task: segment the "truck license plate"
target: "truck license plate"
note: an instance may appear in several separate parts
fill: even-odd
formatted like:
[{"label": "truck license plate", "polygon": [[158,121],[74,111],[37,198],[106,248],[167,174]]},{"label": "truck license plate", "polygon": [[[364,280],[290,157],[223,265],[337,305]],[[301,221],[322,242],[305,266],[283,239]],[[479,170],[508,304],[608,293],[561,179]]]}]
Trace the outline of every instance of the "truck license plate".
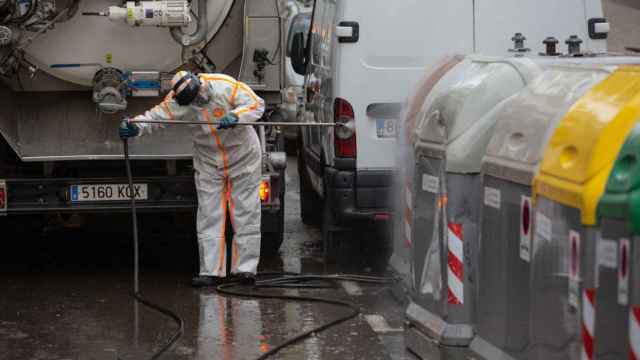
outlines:
[{"label": "truck license plate", "polygon": [[376,119],[377,135],[378,138],[392,138],[396,137],[396,121],[392,119]]},{"label": "truck license plate", "polygon": [[[125,201],[130,199],[130,189],[128,184],[83,184],[81,185],[72,185],[70,189],[71,198],[71,202],[109,201]],[[148,200],[148,184],[134,184],[134,189],[136,200]]]}]

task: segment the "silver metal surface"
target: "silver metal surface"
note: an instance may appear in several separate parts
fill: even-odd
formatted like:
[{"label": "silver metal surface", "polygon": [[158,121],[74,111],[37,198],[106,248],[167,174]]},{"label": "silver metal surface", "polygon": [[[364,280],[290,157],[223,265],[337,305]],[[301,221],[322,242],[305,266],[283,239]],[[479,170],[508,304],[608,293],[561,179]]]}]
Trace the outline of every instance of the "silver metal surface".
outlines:
[{"label": "silver metal surface", "polygon": [[[240,122],[235,125],[244,126],[284,126],[311,127],[333,127],[344,126],[340,123],[316,123],[294,122]],[[221,122],[193,121],[170,121],[148,120],[131,120],[130,123],[150,123],[170,125],[221,125]]]},{"label": "silver metal surface", "polygon": [[[597,228],[581,226],[580,210],[553,201],[543,196],[539,196],[536,205],[531,271],[531,311],[530,315],[531,337],[527,359],[579,359],[582,348],[581,321],[582,297],[583,288],[595,288],[596,250]],[[580,280],[576,287],[576,296],[575,303],[571,305],[569,272],[571,248],[569,238],[570,229],[580,234],[579,256],[579,269]],[[542,222],[543,215],[552,226],[547,240],[544,235],[545,231],[538,229]]]},{"label": "silver metal surface", "polygon": [[[413,302],[424,310],[441,320],[437,322],[430,321],[425,324],[427,333],[444,346],[453,346],[465,351],[473,338],[474,308],[477,281],[475,271],[478,246],[478,227],[480,208],[480,176],[476,174],[460,174],[445,172],[445,159],[423,155],[437,149],[419,148],[414,179],[414,197],[412,238],[413,242],[413,257],[417,288],[412,297]],[[448,223],[459,224],[462,228],[464,248],[463,303],[454,305],[448,302],[448,283],[449,279],[448,260]],[[426,186],[428,178],[437,179],[438,186]]]},{"label": "silver metal surface", "polygon": [[[472,350],[484,359],[497,359],[520,358],[524,355],[529,344],[529,328],[530,292],[529,288],[530,270],[530,262],[521,259],[521,204],[523,195],[530,198],[532,187],[484,174],[483,187],[500,191],[499,207],[485,205],[482,210],[481,223],[481,234],[482,244],[478,258],[477,276],[479,285],[476,316],[477,334],[472,344]],[[530,229],[533,228],[533,211],[531,210],[529,219]]]},{"label": "silver metal surface", "polygon": [[[0,133],[19,157],[24,161],[54,161],[122,159],[122,142],[118,135],[118,129],[122,116],[100,114],[92,100],[90,92],[56,92],[14,93],[4,86],[0,86]],[[130,142],[131,157],[135,159],[189,159],[192,155],[192,130],[185,126],[167,128],[149,137],[136,138]],[[155,98],[132,98],[129,104],[129,110],[133,113],[140,113],[160,102]]]},{"label": "silver metal surface", "polygon": [[[595,332],[596,336],[594,358],[599,359],[622,359],[627,358],[629,351],[629,329],[630,309],[628,304],[634,304],[630,295],[627,305],[620,304],[618,296],[619,286],[619,272],[621,259],[619,263],[617,268],[599,267],[598,279],[599,283],[595,299]],[[626,261],[628,270],[639,258],[633,255],[638,254],[638,238],[633,236],[629,231],[632,225],[622,220],[607,218],[601,220],[602,230],[602,239],[614,240],[620,249],[620,239],[630,239],[629,256]],[[638,292],[639,283],[635,274],[631,274],[629,280],[629,295]]]}]

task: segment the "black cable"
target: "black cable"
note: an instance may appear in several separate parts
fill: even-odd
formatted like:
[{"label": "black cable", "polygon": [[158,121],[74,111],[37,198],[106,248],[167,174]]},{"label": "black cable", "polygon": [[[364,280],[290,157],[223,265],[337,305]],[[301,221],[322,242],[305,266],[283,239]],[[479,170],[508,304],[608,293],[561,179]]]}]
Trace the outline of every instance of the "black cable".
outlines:
[{"label": "black cable", "polygon": [[[333,305],[348,308],[350,312],[343,316],[322,325],[301,333],[272,348],[267,352],[258,357],[256,360],[264,360],[274,355],[283,349],[307,338],[314,334],[354,318],[360,314],[360,309],[355,305],[348,302],[309,296],[301,296],[270,294],[263,294],[252,291],[234,289],[239,283],[221,284],[215,289],[221,294],[242,297],[269,299],[278,299],[290,301],[319,303]],[[290,273],[269,273],[258,275],[263,276],[267,275],[272,276],[283,275],[282,277],[257,281],[255,288],[285,287],[283,288],[306,288],[305,284],[300,284],[300,282],[322,280],[327,281],[346,280],[360,282],[389,283],[391,279],[368,276],[352,275],[293,275]]]},{"label": "black cable", "polygon": [[152,355],[150,359],[154,360],[158,359],[182,336],[184,329],[184,321],[172,311],[154,303],[144,298],[139,289],[139,243],[138,224],[136,203],[131,164],[129,153],[128,139],[123,139],[124,149],[124,153],[126,169],[129,187],[129,193],[131,202],[134,251],[134,290],[132,294],[134,299],[153,310],[170,318],[176,323],[178,330],[163,346]]}]

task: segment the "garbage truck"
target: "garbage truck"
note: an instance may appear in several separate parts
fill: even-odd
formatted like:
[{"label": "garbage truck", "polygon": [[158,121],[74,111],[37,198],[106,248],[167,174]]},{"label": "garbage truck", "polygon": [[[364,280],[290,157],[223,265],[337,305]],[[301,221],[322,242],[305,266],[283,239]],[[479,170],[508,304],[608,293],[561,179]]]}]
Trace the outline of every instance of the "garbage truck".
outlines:
[{"label": "garbage truck", "polygon": [[[136,115],[160,102],[170,90],[170,78],[179,70],[209,73],[225,73],[247,84],[265,100],[267,107],[263,120],[268,122],[280,103],[283,84],[283,24],[280,0],[172,0],[115,2],[103,0],[0,0],[0,208],[0,215],[13,226],[28,221],[27,229],[39,228],[32,223],[51,216],[64,217],[77,213],[108,213],[127,210],[129,192],[134,190],[143,211],[190,212],[195,209],[196,199],[193,179],[191,129],[185,126],[173,126],[153,137],[136,139],[131,145],[131,155],[135,165],[135,190],[126,185],[121,141],[117,135],[118,125],[124,116]],[[278,128],[261,126],[257,128],[263,147],[263,178],[260,190],[263,211],[262,226],[265,245],[277,249],[282,241],[283,226],[285,154],[280,152],[284,142]]]}]

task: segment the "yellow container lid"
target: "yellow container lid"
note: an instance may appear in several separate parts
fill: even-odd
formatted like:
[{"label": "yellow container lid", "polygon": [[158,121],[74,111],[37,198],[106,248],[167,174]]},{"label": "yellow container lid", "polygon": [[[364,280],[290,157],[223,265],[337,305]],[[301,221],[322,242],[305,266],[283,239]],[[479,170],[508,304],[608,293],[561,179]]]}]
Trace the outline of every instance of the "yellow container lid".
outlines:
[{"label": "yellow container lid", "polygon": [[548,144],[538,172],[533,183],[533,194],[534,200],[538,195],[542,195],[554,201],[580,210],[583,224],[593,226],[596,222],[596,209],[600,198],[605,188],[611,169],[628,134],[640,118],[640,66],[625,66],[618,69],[602,82],[596,86],[573,106],[557,127]]}]

